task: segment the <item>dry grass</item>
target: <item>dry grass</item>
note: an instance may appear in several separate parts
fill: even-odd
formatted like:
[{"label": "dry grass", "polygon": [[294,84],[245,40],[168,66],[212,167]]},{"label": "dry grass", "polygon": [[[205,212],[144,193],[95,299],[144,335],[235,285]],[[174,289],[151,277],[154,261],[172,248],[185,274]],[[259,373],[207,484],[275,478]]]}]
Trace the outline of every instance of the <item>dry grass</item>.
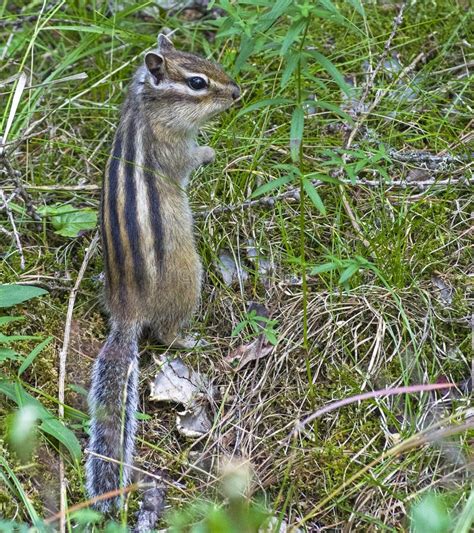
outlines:
[{"label": "dry grass", "polygon": [[[347,406],[314,422],[295,438],[289,438],[298,421],[329,402],[373,389],[438,381],[465,382],[472,370],[471,322],[472,276],[470,137],[472,122],[466,12],[465,3],[442,1],[434,12],[409,6],[391,41],[395,12],[386,7],[367,5],[365,22],[339,2],[346,16],[364,29],[364,38],[324,19],[308,32],[308,45],[322,50],[357,87],[367,87],[367,64],[374,68],[388,41],[387,58],[400,63],[404,79],[382,64],[367,92],[367,105],[377,104],[360,124],[353,106],[316,61],[305,64],[302,90],[355,116],[358,130],[351,147],[371,156],[381,143],[401,154],[418,150],[453,158],[436,166],[416,158],[382,163],[390,178],[405,187],[388,185],[377,169],[365,168],[354,186],[317,185],[327,211],[323,216],[306,197],[301,201],[298,188],[277,201],[265,200],[240,209],[259,186],[285,174],[278,165],[290,163],[289,132],[293,103],[284,103],[239,116],[236,109],[202,134],[218,153],[216,164],[196,173],[189,187],[206,275],[201,311],[193,327],[211,344],[205,349],[184,355],[187,363],[209,377],[217,393],[209,400],[214,422],[211,433],[192,443],[176,433],[173,411],[148,402],[148,385],[157,370],[151,356],[164,350],[156,346],[143,346],[140,411],[150,416],[140,423],[136,466],[153,473],[164,470],[171,481],[182,485],[169,490],[169,505],[184,508],[197,498],[219,500],[221,466],[232,457],[247,460],[253,473],[252,494],[289,523],[313,531],[407,531],[409,509],[428,491],[443,493],[454,517],[465,503],[472,478],[472,417],[468,388],[451,394],[429,393],[382,398]],[[209,50],[229,69],[236,59],[238,40],[224,39],[209,43],[204,32],[216,30],[209,20],[187,20],[179,13],[149,17],[142,6],[111,16],[105,3],[94,10],[79,2],[60,8],[49,4],[39,17],[34,6],[0,8],[0,33],[6,43],[0,79],[25,71],[32,87],[23,94],[9,137],[8,158],[12,170],[0,167],[0,180],[10,211],[0,211],[2,253],[1,282],[30,283],[48,288],[50,296],[21,307],[26,318],[20,333],[56,337],[18,382],[57,413],[58,354],[62,345],[67,302],[93,234],[91,230],[71,239],[56,235],[48,217],[37,221],[32,211],[59,203],[98,210],[100,182],[126,84],[142,50],[152,45],[159,26],[178,28],[177,41],[182,47]],[[100,300],[102,260],[98,253],[91,259],[75,303],[65,381],[66,423],[86,445],[85,393],[91,364],[107,331]],[[58,443],[43,438],[30,464],[22,465],[1,441],[0,450],[42,517],[58,512],[57,490]],[[351,126],[341,116],[315,104],[316,110],[305,118],[302,171],[340,175],[340,164],[327,168],[327,151],[346,145]],[[261,49],[238,76],[245,90],[244,107],[268,98],[294,97],[298,90],[296,76],[280,87],[284,62]],[[253,338],[248,327],[236,338],[231,332],[244,317],[250,301],[264,306],[277,323],[278,343],[270,354],[237,370],[224,359]],[[360,268],[344,287],[338,283],[342,269],[311,276],[311,268],[334,257],[345,262],[361,255],[377,269]],[[85,500],[83,469],[65,457],[68,505]],[[8,519],[29,520],[17,492],[0,489],[0,502]],[[226,285],[219,267],[219,254],[226,249],[248,277]],[[12,83],[0,87],[5,130]],[[7,361],[1,376],[14,383],[18,362]],[[14,405],[1,397],[1,422],[5,422]],[[251,257],[255,250],[270,268],[265,273]],[[140,495],[130,497],[129,518],[137,507]],[[51,81],[83,72],[89,75],[57,83]],[[286,29],[286,22],[280,21],[274,35]],[[22,270],[17,238],[26,262]]]}]

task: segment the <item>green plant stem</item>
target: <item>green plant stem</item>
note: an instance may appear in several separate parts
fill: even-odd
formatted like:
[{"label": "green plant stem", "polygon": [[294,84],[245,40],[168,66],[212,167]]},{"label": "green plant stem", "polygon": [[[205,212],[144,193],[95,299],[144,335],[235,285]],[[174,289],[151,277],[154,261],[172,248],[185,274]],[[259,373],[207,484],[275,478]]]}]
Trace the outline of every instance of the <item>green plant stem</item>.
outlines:
[{"label": "green plant stem", "polygon": [[[308,352],[309,345],[308,340],[308,315],[307,311],[308,305],[308,297],[306,255],[306,246],[305,227],[306,223],[305,216],[305,196],[303,175],[303,142],[300,142],[299,151],[300,189],[300,215],[299,219],[300,227],[300,252],[301,264],[302,286],[303,328],[303,348],[305,352],[305,359],[306,369],[309,387],[309,396],[311,407],[314,408],[314,400],[313,379]],[[302,101],[302,87],[301,64],[301,55],[306,37],[311,18],[309,16],[303,33],[299,48],[299,57],[296,71],[297,83],[297,105],[301,107]]]}]

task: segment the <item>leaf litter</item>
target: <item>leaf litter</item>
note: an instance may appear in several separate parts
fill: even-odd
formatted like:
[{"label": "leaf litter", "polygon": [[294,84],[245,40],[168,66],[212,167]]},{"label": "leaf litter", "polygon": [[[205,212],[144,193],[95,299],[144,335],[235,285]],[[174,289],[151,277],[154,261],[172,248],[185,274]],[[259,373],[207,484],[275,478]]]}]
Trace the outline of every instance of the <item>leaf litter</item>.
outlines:
[{"label": "leaf litter", "polygon": [[180,434],[189,438],[197,438],[209,432],[212,426],[208,413],[207,402],[214,397],[214,391],[207,378],[198,372],[188,368],[180,357],[170,360],[164,358],[155,360],[161,367],[150,387],[150,400],[165,403],[178,404],[176,424],[177,429]]}]

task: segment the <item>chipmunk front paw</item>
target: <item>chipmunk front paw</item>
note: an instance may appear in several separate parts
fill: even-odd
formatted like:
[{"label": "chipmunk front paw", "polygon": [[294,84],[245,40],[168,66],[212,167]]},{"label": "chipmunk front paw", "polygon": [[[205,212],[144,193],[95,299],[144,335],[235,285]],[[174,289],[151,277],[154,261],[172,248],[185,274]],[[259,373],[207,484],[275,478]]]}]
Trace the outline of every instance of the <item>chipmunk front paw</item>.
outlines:
[{"label": "chipmunk front paw", "polygon": [[215,154],[216,156],[214,149],[208,146],[203,146],[199,148],[201,163],[202,165],[206,165],[212,163],[215,159]]}]

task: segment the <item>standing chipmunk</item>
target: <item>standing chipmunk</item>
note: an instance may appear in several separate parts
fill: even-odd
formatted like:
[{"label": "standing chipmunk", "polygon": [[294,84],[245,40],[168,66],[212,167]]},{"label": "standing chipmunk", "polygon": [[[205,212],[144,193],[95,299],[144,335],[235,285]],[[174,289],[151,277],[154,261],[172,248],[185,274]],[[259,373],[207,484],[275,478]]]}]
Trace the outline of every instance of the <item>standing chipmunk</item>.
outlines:
[{"label": "standing chipmunk", "polygon": [[[177,51],[167,37],[159,34],[157,49],[145,54],[145,64],[137,69],[130,86],[114,141],[103,184],[101,211],[101,231],[105,268],[105,302],[110,315],[110,333],[94,364],[89,399],[92,422],[89,448],[91,452],[116,461],[109,461],[90,454],[86,463],[87,489],[92,498],[129,484],[136,426],[135,416],[138,400],[138,343],[142,332],[145,327],[164,344],[187,346],[186,340],[179,337],[182,328],[188,324],[199,303],[201,288],[202,267],[194,240],[192,215],[185,189],[192,171],[214,159],[214,150],[207,146],[198,146],[196,142],[199,127],[212,117],[229,108],[240,95],[239,87],[218,65],[194,54]],[[108,511],[118,498],[100,501],[96,506],[103,511]]]}]

